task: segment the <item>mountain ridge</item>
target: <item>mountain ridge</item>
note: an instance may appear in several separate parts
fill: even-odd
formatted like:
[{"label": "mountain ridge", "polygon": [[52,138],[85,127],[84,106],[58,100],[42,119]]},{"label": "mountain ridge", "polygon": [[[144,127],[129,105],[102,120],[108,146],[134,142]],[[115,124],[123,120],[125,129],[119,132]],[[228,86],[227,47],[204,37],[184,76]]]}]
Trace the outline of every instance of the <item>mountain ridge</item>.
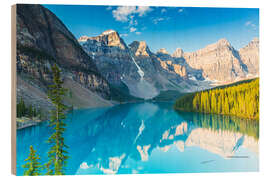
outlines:
[{"label": "mountain ridge", "polygon": [[[92,38],[100,42],[107,36],[115,34],[116,38],[110,38],[113,40],[109,43],[104,43],[99,47],[104,49],[102,53],[99,55],[99,59],[105,59],[106,56],[117,59],[118,65],[125,64],[118,72],[118,77],[116,81],[123,80],[125,75],[125,77],[130,76],[135,81],[139,81],[140,77],[136,72],[139,71],[138,68],[146,74],[144,77],[146,81],[151,84],[158,92],[170,90],[181,90],[182,92],[193,91],[200,89],[206,89],[219,84],[228,83],[247,78],[248,70],[248,66],[240,58],[245,56],[239,53],[239,51],[235,50],[228,40],[224,38],[219,39],[217,42],[210,44],[194,52],[184,52],[181,48],[177,48],[173,54],[169,54],[165,48],[162,48],[155,53],[152,52],[145,41],[134,41],[127,46],[124,41],[115,30],[108,30],[95,37],[88,37],[88,40],[82,43],[83,48],[89,55],[93,54],[97,55],[95,51],[96,44],[91,44]],[[134,82],[129,84],[130,79],[125,81],[125,83],[131,91],[136,91],[136,87],[133,86]],[[131,66],[133,70],[134,74],[130,71],[128,76],[122,72],[127,66]],[[158,79],[150,75],[146,72],[148,71],[153,74],[158,74],[160,78]],[[105,77],[111,73],[108,71],[103,73]],[[99,61],[105,62],[102,60],[96,60],[95,62],[101,66]],[[123,43],[122,48],[119,46],[119,42]],[[112,50],[112,47],[118,48],[118,50]],[[119,55],[117,56],[113,53],[114,52]]]}]

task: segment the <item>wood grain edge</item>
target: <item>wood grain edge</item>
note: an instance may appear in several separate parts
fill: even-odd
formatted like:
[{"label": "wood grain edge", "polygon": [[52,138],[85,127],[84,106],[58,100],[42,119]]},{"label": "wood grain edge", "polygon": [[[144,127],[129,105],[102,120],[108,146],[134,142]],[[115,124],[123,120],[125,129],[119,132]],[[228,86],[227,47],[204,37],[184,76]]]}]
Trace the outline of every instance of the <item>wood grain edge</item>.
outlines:
[{"label": "wood grain edge", "polygon": [[14,175],[16,175],[16,5],[12,5],[11,8],[11,87],[11,113],[11,173]]}]

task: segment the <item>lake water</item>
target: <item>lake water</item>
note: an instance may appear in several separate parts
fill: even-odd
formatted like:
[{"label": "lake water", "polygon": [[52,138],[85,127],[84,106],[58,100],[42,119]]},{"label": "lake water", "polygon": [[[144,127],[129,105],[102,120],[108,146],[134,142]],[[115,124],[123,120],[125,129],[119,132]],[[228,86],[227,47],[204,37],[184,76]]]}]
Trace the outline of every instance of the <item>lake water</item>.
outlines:
[{"label": "lake water", "polygon": [[[138,173],[178,173],[201,172],[232,172],[259,171],[258,145],[259,137],[259,124],[255,121],[242,120],[238,118],[225,116],[183,112],[177,112],[172,109],[173,103],[135,103],[131,104],[125,104],[107,108],[88,109],[76,110],[68,115],[67,121],[67,129],[65,135],[65,141],[68,146],[69,158],[65,174],[115,174]],[[46,141],[51,131],[46,121],[38,126],[26,128],[17,131],[17,174],[22,176],[23,170],[21,167],[28,155],[30,144],[34,147],[41,158],[42,163],[46,162],[47,158],[48,145]]]}]

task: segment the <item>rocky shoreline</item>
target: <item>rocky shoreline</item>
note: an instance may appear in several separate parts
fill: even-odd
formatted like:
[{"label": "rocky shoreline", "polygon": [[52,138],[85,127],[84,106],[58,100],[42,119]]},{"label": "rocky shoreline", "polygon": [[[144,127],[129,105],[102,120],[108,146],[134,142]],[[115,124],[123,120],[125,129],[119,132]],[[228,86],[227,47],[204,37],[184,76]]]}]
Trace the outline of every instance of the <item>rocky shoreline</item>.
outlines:
[{"label": "rocky shoreline", "polygon": [[16,118],[16,126],[17,130],[19,129],[23,129],[29,127],[34,126],[40,123],[41,122],[43,121],[35,117],[31,119],[26,117],[22,117],[20,118]]}]

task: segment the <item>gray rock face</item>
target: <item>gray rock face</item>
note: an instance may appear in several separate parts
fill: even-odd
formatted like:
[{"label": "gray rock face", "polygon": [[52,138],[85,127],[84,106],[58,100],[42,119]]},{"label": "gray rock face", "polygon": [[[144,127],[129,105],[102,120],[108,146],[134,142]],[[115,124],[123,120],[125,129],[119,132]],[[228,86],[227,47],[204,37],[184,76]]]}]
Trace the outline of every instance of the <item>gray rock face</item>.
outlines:
[{"label": "gray rock face", "polygon": [[165,77],[167,77],[170,81],[175,83],[177,84],[181,87],[181,91],[184,92],[188,92],[198,90],[196,86],[201,86],[203,89],[211,87],[208,83],[201,82],[205,79],[202,76],[202,72],[201,70],[197,70],[189,66],[183,56],[184,53],[182,49],[178,48],[177,48],[175,52],[171,55],[163,48],[158,51],[156,55],[163,73]]},{"label": "gray rock face", "polygon": [[169,55],[169,54],[165,48],[162,48],[158,50],[157,53],[158,54],[165,54]]},{"label": "gray rock face", "polygon": [[181,48],[177,48],[173,54],[172,53],[172,57],[178,58],[182,58],[184,53],[182,49]]},{"label": "gray rock face", "polygon": [[86,41],[82,41],[80,37],[79,41],[84,49],[94,60],[99,70],[106,79],[115,86],[121,88],[123,84],[127,86],[129,93],[135,96],[148,99],[153,97],[157,95],[160,89],[167,88],[167,82],[166,78],[160,78],[160,73],[158,73],[158,62],[153,61],[153,53],[149,49],[146,42],[141,42],[135,41],[128,46],[125,43],[120,37],[118,33],[112,30],[104,32],[96,37],[88,37]]},{"label": "gray rock face", "polygon": [[254,38],[248,45],[244,47],[239,50],[239,54],[244,64],[247,66],[249,75],[254,76],[258,76],[259,74],[259,40],[258,38]]},{"label": "gray rock face", "polygon": [[134,59],[138,65],[144,73],[144,79],[152,84],[156,90],[152,93],[156,95],[159,91],[171,89],[175,89],[179,88],[179,87],[171,83],[163,73],[162,70],[163,70],[160,65],[160,63],[157,59],[156,55],[150,51],[149,47],[147,46],[146,42],[142,41],[141,42],[135,41],[129,45],[129,47],[131,51],[131,53],[134,58]]},{"label": "gray rock face", "polygon": [[[258,54],[258,49],[254,48],[255,45],[250,44],[250,48],[252,48],[254,52],[247,50],[248,48],[247,46],[245,51],[243,48],[240,53],[232,47],[230,43],[225,39],[221,39],[216,43],[209,45],[204,48],[192,53],[184,53],[184,57],[186,61],[189,66],[195,69],[201,69],[203,74],[203,78],[213,81],[219,81],[219,83],[228,83],[247,78],[248,73],[256,71],[252,66],[254,65],[253,62],[258,61],[258,56],[252,54]],[[255,42],[252,44],[256,44]]]},{"label": "gray rock face", "polygon": [[137,41],[133,41],[129,46],[131,51],[133,52],[135,56],[144,56],[149,57],[153,54],[152,53],[149,49],[149,48],[146,43],[145,41],[140,41],[142,42]]},{"label": "gray rock face", "polygon": [[[186,67],[188,65],[183,65],[184,61],[183,58],[172,58],[166,50],[162,49],[156,54],[152,53],[147,45],[145,41],[134,41],[128,47],[120,37],[118,33],[112,30],[108,30],[96,37],[82,37],[78,40],[82,45],[83,49],[91,56],[102,75],[112,84],[117,87],[122,87],[121,83],[127,86],[129,93],[135,96],[148,99],[157,95],[159,91],[172,90],[177,90],[186,91],[190,86],[188,81],[188,75]],[[184,82],[185,86],[181,87]],[[176,60],[179,63],[175,63]]]},{"label": "gray rock face", "polygon": [[[62,75],[63,79],[69,77],[76,82],[75,84],[82,86],[104,98],[110,98],[110,87],[106,80],[102,77],[93,61],[84,51],[73,35],[69,31],[61,21],[52,13],[47,9],[40,5],[33,5],[19,4],[17,8],[17,76],[22,80],[17,82],[18,89],[28,84],[46,94],[48,85],[52,83],[52,79],[51,66],[55,63],[59,66],[62,71]],[[31,101],[31,98],[26,98],[31,96],[31,91],[25,91],[20,95],[24,96],[26,101]],[[27,102],[25,103],[35,104],[33,97],[33,102]]]},{"label": "gray rock face", "polygon": [[82,45],[88,54],[94,58],[97,56],[105,55],[105,56],[113,58],[125,58],[129,56],[128,48],[127,47],[124,41],[122,40],[117,32],[112,30],[109,30],[104,32],[98,36],[94,37],[88,37],[84,36],[80,38],[78,40]]},{"label": "gray rock face", "polygon": [[106,31],[96,37],[88,37],[85,42],[80,41],[84,50],[94,61],[99,71],[109,82],[116,86],[120,86],[125,81],[134,81],[134,84],[140,80],[140,76],[137,72],[137,68],[133,61],[129,50],[126,45],[117,32],[110,30],[111,31]]},{"label": "gray rock face", "polygon": [[158,50],[156,54],[156,56],[164,61],[171,60],[172,60],[172,58],[170,54],[169,54],[165,48],[161,48],[163,49]]}]

